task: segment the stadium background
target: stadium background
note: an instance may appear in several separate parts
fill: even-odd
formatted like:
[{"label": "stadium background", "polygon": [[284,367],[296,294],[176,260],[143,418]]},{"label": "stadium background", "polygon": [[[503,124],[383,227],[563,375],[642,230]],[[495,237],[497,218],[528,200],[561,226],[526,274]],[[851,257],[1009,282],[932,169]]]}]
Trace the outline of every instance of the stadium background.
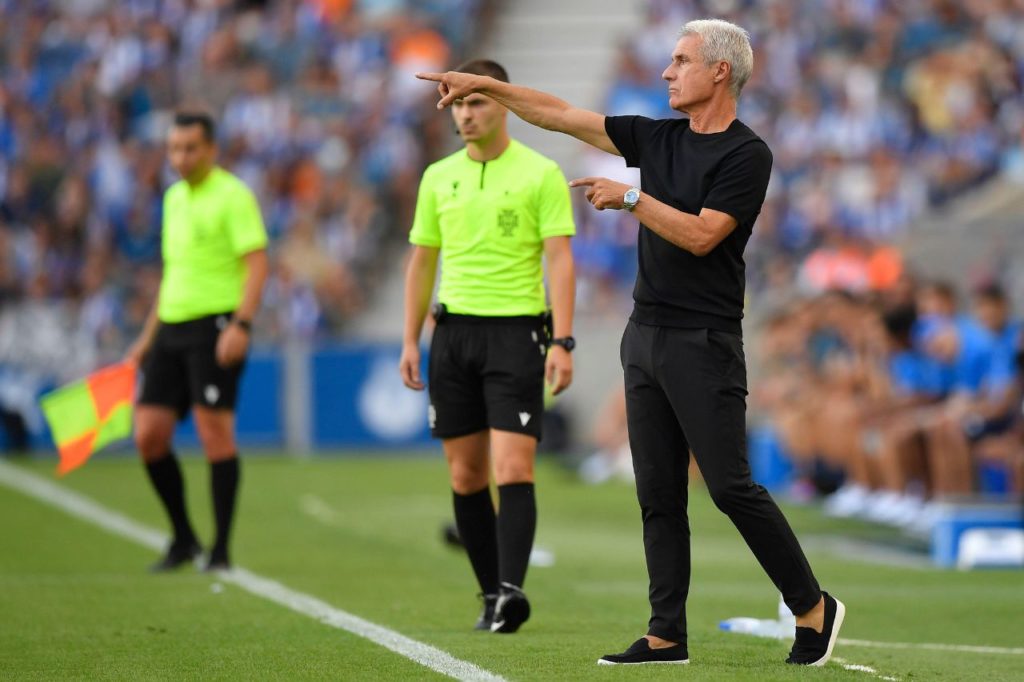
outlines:
[{"label": "stadium background", "polygon": [[[143,322],[158,281],[160,196],[171,179],[161,142],[171,111],[180,102],[205,103],[220,117],[221,161],[257,190],[271,236],[273,269],[257,331],[258,355],[248,382],[276,381],[263,390],[248,390],[242,413],[242,440],[295,446],[423,442],[411,415],[423,406],[386,371],[359,376],[359,367],[382,367],[392,359],[362,344],[398,339],[402,249],[421,168],[457,146],[447,118],[430,107],[433,90],[410,76],[417,69],[443,69],[469,54],[488,54],[506,63],[516,80],[609,113],[668,114],[658,75],[674,31],[688,17],[712,14],[734,19],[750,29],[760,64],[741,101],[740,117],[767,138],[776,155],[773,183],[748,253],[748,336],[779,302],[834,286],[860,291],[892,284],[901,258],[878,247],[895,246],[907,258],[962,283],[998,275],[1015,294],[1024,284],[1013,250],[1018,181],[1023,181],[1020,16],[1012,2],[712,2],[564,3],[551,13],[541,3],[462,0],[354,2],[3,2],[2,82],[0,86],[0,401],[9,433],[24,419],[37,444],[45,443],[34,399],[39,391],[117,358]],[[615,369],[606,360],[622,325],[635,266],[634,227],[627,216],[595,213],[580,205],[575,250],[579,265],[580,365],[577,388],[561,402],[577,444],[587,440],[600,399],[615,386]],[[567,173],[631,177],[614,159],[514,122],[513,132],[561,161]],[[339,402],[330,395],[372,376],[379,392],[410,412],[407,423],[390,431],[358,413],[358,392]],[[283,361],[286,346],[299,352],[358,344],[324,356],[311,372]],[[364,428],[344,429],[345,420],[363,421]]]},{"label": "stadium background", "polygon": [[[776,155],[772,184],[748,250],[747,350],[752,364],[751,441],[756,473],[776,489],[806,500],[800,465],[786,460],[773,425],[779,407],[756,387],[774,378],[764,330],[781,312],[810,311],[834,288],[862,296],[901,290],[910,275],[948,279],[965,295],[982,282],[1000,281],[1018,312],[1024,296],[1024,233],[1019,226],[1024,204],[1024,7],[1013,0],[804,0],[797,2],[738,0],[562,0],[269,0],[0,0],[0,444],[11,456],[29,452],[28,467],[47,468],[53,457],[36,403],[39,393],[120,357],[144,321],[158,283],[160,198],[173,177],[164,160],[162,136],[179,103],[205,103],[218,116],[222,162],[257,191],[270,235],[272,269],[240,408],[240,438],[247,452],[347,454],[418,453],[409,467],[421,473],[434,447],[427,441],[424,398],[403,389],[397,373],[402,267],[419,174],[427,163],[459,147],[447,114],[435,112],[433,88],[411,77],[416,70],[444,70],[467,56],[489,56],[506,64],[513,80],[610,114],[668,115],[660,74],[678,27],[690,18],[717,15],[751,30],[756,70],[741,99],[740,118],[766,139]],[[614,358],[635,271],[635,226],[627,214],[591,211],[576,195],[579,235],[573,240],[578,272],[577,377],[572,390],[552,406],[554,445],[574,469],[583,459],[582,477],[593,482],[623,473],[614,397],[621,382]],[[512,123],[513,134],[561,162],[567,176],[634,177],[615,160],[565,138]],[[95,494],[138,473],[115,455],[101,455],[77,485]],[[966,604],[989,585],[1006,618],[1023,606],[1003,573],[960,594]],[[914,542],[872,526],[842,526],[843,533],[902,546]],[[597,493],[599,499],[630,500],[627,486]],[[941,591],[956,582],[937,572],[924,580]],[[801,528],[823,523],[812,506]],[[566,495],[585,505],[572,476]]]}]

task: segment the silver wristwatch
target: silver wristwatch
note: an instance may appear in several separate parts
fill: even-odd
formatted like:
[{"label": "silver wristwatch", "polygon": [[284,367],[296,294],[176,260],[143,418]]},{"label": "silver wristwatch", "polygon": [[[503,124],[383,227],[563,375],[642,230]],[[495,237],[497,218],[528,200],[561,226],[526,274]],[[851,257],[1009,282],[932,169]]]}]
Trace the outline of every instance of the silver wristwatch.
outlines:
[{"label": "silver wristwatch", "polygon": [[631,188],[625,193],[623,201],[623,209],[627,211],[633,211],[640,199],[640,195],[641,189],[634,187]]}]

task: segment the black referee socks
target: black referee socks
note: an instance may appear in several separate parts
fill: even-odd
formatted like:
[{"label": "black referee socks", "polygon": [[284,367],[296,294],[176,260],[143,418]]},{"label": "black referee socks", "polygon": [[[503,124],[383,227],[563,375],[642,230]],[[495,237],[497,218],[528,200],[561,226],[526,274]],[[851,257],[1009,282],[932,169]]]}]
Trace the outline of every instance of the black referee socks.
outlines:
[{"label": "black referee socks", "polygon": [[537,520],[537,510],[533,483],[515,483],[498,486],[499,496],[499,511],[497,519],[497,534],[500,564],[500,581],[519,587],[523,586],[534,538]]},{"label": "black referee socks", "polygon": [[146,469],[150,479],[167,513],[173,529],[173,547],[187,547],[196,544],[197,540],[188,518],[185,503],[184,482],[178,462],[173,452],[169,452],[157,461],[146,463]]},{"label": "black referee socks", "polygon": [[228,568],[228,547],[234,509],[240,474],[240,463],[237,455],[227,459],[210,463],[212,500],[216,527],[216,536],[210,555],[211,568]]},{"label": "black referee socks", "polygon": [[498,593],[498,546],[496,534],[496,517],[489,486],[478,492],[464,495],[453,491],[453,504],[455,520],[462,543],[466,551],[483,595],[494,595]]}]

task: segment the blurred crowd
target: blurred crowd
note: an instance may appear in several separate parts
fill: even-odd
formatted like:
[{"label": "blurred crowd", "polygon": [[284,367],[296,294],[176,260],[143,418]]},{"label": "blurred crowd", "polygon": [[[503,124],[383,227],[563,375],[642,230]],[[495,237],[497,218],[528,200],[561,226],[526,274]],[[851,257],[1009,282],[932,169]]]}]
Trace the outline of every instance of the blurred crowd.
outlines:
[{"label": "blurred crowd", "polygon": [[1024,422],[1021,415],[1022,385],[1022,326],[1001,286],[993,283],[978,284],[963,303],[953,285],[942,281],[917,282],[907,276],[885,294],[858,295],[836,290],[788,304],[765,321],[756,351],[761,375],[752,383],[751,412],[795,467],[796,493],[831,493],[825,503],[827,512],[839,516],[858,516],[926,532],[933,521],[937,502],[977,494],[1003,495],[1024,492]]},{"label": "blurred crowd", "polygon": [[[1001,172],[1014,179],[1024,178],[1024,4],[1016,0],[764,0],[648,0],[647,23],[623,43],[604,109],[607,113],[672,117],[661,75],[682,23],[711,15],[732,20],[751,31],[756,69],[740,100],[739,117],[767,140],[774,153],[773,182],[747,251],[749,307],[752,311],[751,456],[756,475],[803,498],[825,494],[827,511],[927,532],[936,515],[937,501],[978,494],[1024,493],[1024,428],[1021,417],[1021,324],[1002,285],[991,283],[1010,274],[994,263],[981,284],[972,284],[963,303],[952,283],[915,281],[897,245],[920,217]],[[582,212],[576,248],[585,301],[599,303],[633,280],[636,257],[630,218],[617,212]],[[585,481],[631,476],[620,386],[612,390],[592,438],[598,450],[580,468]],[[585,164],[590,174],[617,176],[596,155]]]},{"label": "blurred crowd", "polygon": [[36,413],[30,405],[44,382],[65,380],[119,356],[145,319],[159,284],[161,193],[175,178],[165,162],[163,139],[174,110],[181,105],[205,107],[219,120],[220,162],[244,179],[258,195],[271,239],[272,269],[257,333],[275,338],[336,332],[363,305],[384,245],[409,225],[420,170],[441,151],[431,146],[448,138],[442,117],[432,115],[433,87],[412,77],[417,70],[442,70],[462,56],[486,1],[477,0],[0,0],[0,340],[0,419]]},{"label": "blurred crowd", "polygon": [[[975,284],[965,302],[952,284],[944,281],[918,281],[904,272],[893,286],[883,292],[853,293],[839,288],[790,300],[765,317],[751,336],[750,457],[755,479],[801,502],[824,496],[826,512],[839,517],[858,517],[926,533],[934,523],[939,503],[981,495],[999,498],[1024,495],[1024,322],[1013,313],[1012,303],[1002,286],[991,281]],[[582,461],[579,472],[584,482],[597,483],[613,478],[632,480],[631,455],[627,436],[623,390],[620,382],[609,394],[596,421],[591,439],[597,450]]]},{"label": "blurred crowd", "polygon": [[[768,142],[775,156],[770,191],[747,250],[749,291],[755,294],[798,283],[803,291],[820,292],[835,286],[864,292],[892,286],[900,274],[899,256],[887,247],[930,207],[938,206],[1005,168],[1011,176],[1023,177],[1024,103],[1020,80],[1024,70],[1024,2],[1005,0],[647,0],[647,22],[621,47],[616,75],[608,90],[606,113],[672,117],[661,75],[681,25],[691,19],[713,16],[732,20],[750,31],[755,52],[755,71],[741,98],[739,116]],[[581,269],[614,286],[630,280],[635,254],[606,223],[615,218],[588,213],[580,234]]]},{"label": "blurred crowd", "polygon": [[260,198],[275,257],[262,333],[309,335],[338,328],[360,306],[383,240],[409,222],[420,170],[437,151],[430,146],[441,119],[431,114],[432,87],[413,78],[414,71],[443,69],[465,49],[481,2],[477,0],[286,0],[266,3],[236,0],[0,1],[4,39],[0,44],[0,306],[38,303],[73,307],[86,334],[95,336],[101,348],[119,348],[140,324],[152,300],[157,281],[162,192],[174,179],[164,161],[163,138],[172,112],[182,104],[206,107],[218,117],[221,163],[242,177]]}]

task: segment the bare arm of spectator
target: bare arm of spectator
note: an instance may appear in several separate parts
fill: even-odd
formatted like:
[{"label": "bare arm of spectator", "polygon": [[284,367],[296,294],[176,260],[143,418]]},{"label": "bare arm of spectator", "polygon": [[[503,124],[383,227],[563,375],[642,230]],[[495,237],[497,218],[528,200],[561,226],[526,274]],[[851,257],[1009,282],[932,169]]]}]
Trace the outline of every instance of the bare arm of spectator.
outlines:
[{"label": "bare arm of spectator", "polygon": [[245,254],[242,258],[246,264],[247,274],[242,299],[234,314],[233,322],[222,330],[217,340],[216,356],[219,364],[226,367],[235,365],[243,360],[249,348],[251,329],[250,325],[259,308],[263,290],[269,270],[269,263],[266,250],[260,249]]},{"label": "bare arm of spectator", "polygon": [[[575,295],[575,278],[573,258],[569,236],[555,236],[543,240],[550,287],[550,297],[552,308],[552,338],[563,338],[572,335]],[[570,352],[558,345],[551,345],[548,351],[545,372],[546,380],[551,387],[553,395],[557,395],[570,386],[573,374],[573,364]]]},{"label": "bare arm of spectator", "polygon": [[405,283],[403,346],[399,369],[404,385],[415,390],[423,390],[425,386],[420,373],[420,359],[419,340],[433,291],[439,252],[439,248],[415,245],[412,250],[406,270]]},{"label": "bare arm of spectator", "polygon": [[416,73],[417,78],[437,82],[441,98],[437,106],[441,109],[473,93],[480,93],[498,102],[528,123],[544,129],[568,134],[603,151],[620,156],[622,155],[605,132],[605,115],[575,107],[555,96],[536,90],[503,82],[490,77],[450,71],[446,73]]}]

